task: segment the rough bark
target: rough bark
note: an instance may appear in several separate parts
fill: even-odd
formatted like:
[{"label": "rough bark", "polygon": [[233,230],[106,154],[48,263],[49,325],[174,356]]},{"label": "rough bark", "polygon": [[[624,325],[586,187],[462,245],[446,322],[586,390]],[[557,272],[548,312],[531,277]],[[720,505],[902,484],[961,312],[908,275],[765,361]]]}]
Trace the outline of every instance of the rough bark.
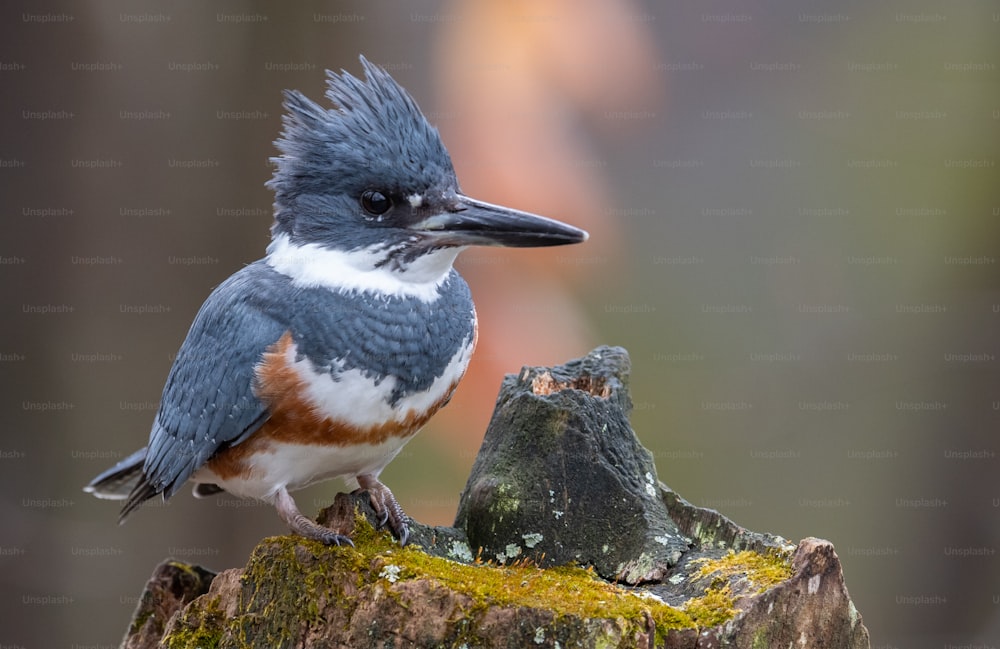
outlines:
[{"label": "rough bark", "polygon": [[413,522],[410,546],[402,548],[370,526],[375,517],[365,494],[340,495],[318,520],[352,533],[357,548],[329,547],[293,536],[263,539],[245,566],[215,575],[204,569],[169,560],[157,568],[145,591],[123,647],[147,647],[748,647],[792,646],[868,648],[868,633],[849,597],[838,558],[831,543],[810,537],[793,546],[780,537],[747,531],[716,512],[690,505],[657,479],[652,459],[629,426],[628,355],[622,348],[601,347],[582,359],[554,368],[529,368],[505,378],[493,417],[461,500],[455,526],[430,528]]}]

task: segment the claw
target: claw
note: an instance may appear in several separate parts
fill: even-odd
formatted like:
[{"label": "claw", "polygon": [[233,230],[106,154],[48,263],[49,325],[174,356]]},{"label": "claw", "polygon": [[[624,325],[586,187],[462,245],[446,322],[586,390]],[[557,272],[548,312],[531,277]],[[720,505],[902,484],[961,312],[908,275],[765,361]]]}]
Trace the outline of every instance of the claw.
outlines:
[{"label": "claw", "polygon": [[339,546],[346,545],[352,547],[354,547],[353,541],[348,537],[331,531],[328,533],[324,533],[317,539],[326,545],[334,545]]},{"label": "claw", "polygon": [[392,493],[387,487],[370,474],[356,477],[361,488],[369,492],[370,501],[378,517],[376,529],[388,528],[394,537],[399,541],[401,546],[405,546],[409,536],[408,519]]},{"label": "claw", "polygon": [[279,515],[289,526],[293,532],[307,538],[319,541],[326,545],[334,545],[338,546],[347,545],[353,547],[354,545],[350,538],[331,529],[314,522],[301,514],[292,498],[285,489],[281,489],[276,495],[275,506]]},{"label": "claw", "polygon": [[394,535],[399,541],[401,548],[407,545],[409,535],[409,531],[408,526],[404,524],[400,529],[392,529]]},{"label": "claw", "polygon": [[382,510],[381,514],[377,523],[377,529],[381,529],[385,527],[389,521],[389,517],[388,510]]}]

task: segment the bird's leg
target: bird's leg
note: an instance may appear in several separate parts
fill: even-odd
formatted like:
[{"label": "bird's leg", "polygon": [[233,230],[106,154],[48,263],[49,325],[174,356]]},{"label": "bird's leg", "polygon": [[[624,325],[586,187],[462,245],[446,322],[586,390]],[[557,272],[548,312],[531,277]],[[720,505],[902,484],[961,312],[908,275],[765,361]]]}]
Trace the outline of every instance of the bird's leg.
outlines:
[{"label": "bird's leg", "polygon": [[378,528],[387,526],[395,538],[399,540],[400,544],[405,546],[409,536],[408,519],[389,488],[382,483],[372,474],[357,475],[357,480],[361,489],[369,492],[370,501],[379,519]]},{"label": "bird's leg", "polygon": [[327,545],[354,545],[350,538],[319,524],[303,515],[299,510],[294,500],[283,486],[276,493],[274,504],[280,517],[284,520],[293,532],[307,538],[319,541]]}]

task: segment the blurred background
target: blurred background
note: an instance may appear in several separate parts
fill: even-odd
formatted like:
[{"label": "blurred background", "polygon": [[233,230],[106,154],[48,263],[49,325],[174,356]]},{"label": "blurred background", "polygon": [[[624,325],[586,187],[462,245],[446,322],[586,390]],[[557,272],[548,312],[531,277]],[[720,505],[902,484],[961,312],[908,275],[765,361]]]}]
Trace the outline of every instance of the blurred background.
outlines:
[{"label": "blurred background", "polygon": [[[4,5],[0,42],[0,208],[0,391],[5,422],[0,438],[0,647],[114,647],[122,636],[145,579],[168,555],[219,570],[242,565],[260,538],[286,531],[271,507],[225,497],[196,501],[184,490],[167,505],[150,504],[118,528],[116,507],[79,491],[91,477],[145,443],[169,364],[201,302],[225,277],[263,254],[271,218],[270,163],[280,126],[281,89],[296,88],[324,103],[324,68],[360,73],[359,52],[391,71],[440,129],[467,194],[575,223],[593,234],[586,245],[550,250],[469,250],[458,263],[478,302],[481,338],[469,375],[452,402],[383,474],[408,514],[426,523],[450,524],[504,373],[581,356],[598,344],[622,344],[632,355],[633,427],[656,458],[660,478],[694,504],[715,508],[750,530],[831,539],[843,561],[848,587],[877,647],[999,646],[1000,642],[1000,474],[998,469],[1000,274],[1000,82],[1000,10],[991,2],[768,2],[497,1],[176,3],[59,1]],[[296,495],[307,514],[327,505],[341,485],[329,482]]]}]

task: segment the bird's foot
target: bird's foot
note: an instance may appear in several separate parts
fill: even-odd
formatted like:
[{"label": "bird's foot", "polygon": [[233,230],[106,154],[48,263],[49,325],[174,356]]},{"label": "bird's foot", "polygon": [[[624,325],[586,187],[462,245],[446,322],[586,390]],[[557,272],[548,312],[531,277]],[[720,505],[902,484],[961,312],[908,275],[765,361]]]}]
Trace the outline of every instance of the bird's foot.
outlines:
[{"label": "bird's foot", "polygon": [[376,529],[388,528],[392,534],[399,542],[401,546],[405,546],[409,537],[408,519],[389,488],[371,474],[356,476],[361,489],[369,493],[370,501],[378,517]]},{"label": "bird's foot", "polygon": [[348,545],[353,547],[353,543],[349,537],[339,533],[334,530],[319,524],[303,515],[298,509],[293,499],[285,489],[281,489],[276,495],[275,506],[279,515],[286,523],[293,532],[303,537],[319,541],[327,545]]}]

